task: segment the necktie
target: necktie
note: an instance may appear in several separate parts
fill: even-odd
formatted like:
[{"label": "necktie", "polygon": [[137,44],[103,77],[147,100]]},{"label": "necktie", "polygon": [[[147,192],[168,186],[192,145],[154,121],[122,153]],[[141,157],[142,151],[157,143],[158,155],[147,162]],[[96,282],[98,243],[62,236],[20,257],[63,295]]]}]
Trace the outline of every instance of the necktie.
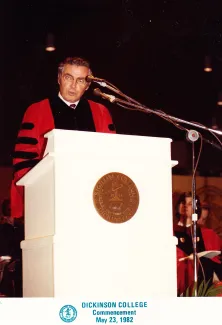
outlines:
[{"label": "necktie", "polygon": [[70,107],[74,109],[76,106],[76,104],[70,104]]}]

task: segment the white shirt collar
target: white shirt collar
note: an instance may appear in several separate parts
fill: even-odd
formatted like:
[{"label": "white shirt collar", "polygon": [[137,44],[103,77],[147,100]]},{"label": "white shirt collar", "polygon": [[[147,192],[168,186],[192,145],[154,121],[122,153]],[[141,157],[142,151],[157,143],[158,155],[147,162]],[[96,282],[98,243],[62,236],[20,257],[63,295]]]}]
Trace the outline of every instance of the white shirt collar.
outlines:
[{"label": "white shirt collar", "polygon": [[188,224],[184,225],[180,220],[178,223],[179,226],[184,226],[189,227],[193,224]]},{"label": "white shirt collar", "polygon": [[76,104],[75,109],[78,104],[79,102],[79,100],[75,102],[72,103],[65,100],[62,96],[60,92],[59,92],[58,96],[63,102],[69,106],[72,104],[75,104],[75,106]]}]

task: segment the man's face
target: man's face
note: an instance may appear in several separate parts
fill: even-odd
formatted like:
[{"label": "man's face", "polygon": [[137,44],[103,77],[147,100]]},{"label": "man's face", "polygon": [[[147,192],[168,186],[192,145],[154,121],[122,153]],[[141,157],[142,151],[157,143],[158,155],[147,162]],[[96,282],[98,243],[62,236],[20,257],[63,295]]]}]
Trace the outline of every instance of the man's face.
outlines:
[{"label": "man's face", "polygon": [[84,66],[78,66],[74,65],[66,64],[61,74],[60,73],[58,77],[58,81],[60,88],[60,93],[65,100],[71,103],[78,101],[89,87],[89,83],[86,82],[85,79],[90,73],[89,68],[88,68]]}]

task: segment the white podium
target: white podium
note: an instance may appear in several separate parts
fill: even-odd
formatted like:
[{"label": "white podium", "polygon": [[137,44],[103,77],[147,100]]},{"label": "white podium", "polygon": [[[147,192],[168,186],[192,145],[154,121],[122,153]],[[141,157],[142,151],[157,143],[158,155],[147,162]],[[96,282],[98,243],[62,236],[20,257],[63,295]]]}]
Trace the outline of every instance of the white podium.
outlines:
[{"label": "white podium", "polygon": [[[25,186],[25,239],[21,244],[23,255],[23,297],[65,297],[72,296],[97,298],[129,296],[138,297],[168,297],[176,296],[177,289],[176,272],[176,240],[173,236],[172,215],[172,166],[177,163],[171,161],[171,139],[73,131],[53,130],[46,135],[48,141],[44,158],[16,184]],[[137,187],[139,194],[139,206],[134,216],[128,221],[121,223],[111,223],[102,218],[95,208],[93,200],[93,191],[98,180],[105,175],[114,172],[121,173],[129,177]]]}]

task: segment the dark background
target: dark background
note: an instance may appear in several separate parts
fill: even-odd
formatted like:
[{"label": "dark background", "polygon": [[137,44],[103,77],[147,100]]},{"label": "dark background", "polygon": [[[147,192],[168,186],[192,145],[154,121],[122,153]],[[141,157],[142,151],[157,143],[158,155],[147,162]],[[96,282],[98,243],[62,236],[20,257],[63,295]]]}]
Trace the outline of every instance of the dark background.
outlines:
[{"label": "dark background", "polygon": [[[0,32],[1,46],[0,57],[1,61],[0,72],[0,164],[10,166],[15,138],[25,110],[32,102],[46,98],[56,86],[57,64],[67,56],[83,56],[91,62],[94,75],[110,81],[128,95],[153,109],[161,109],[167,113],[191,121],[197,121],[211,127],[212,119],[216,117],[217,126],[222,129],[222,108],[217,105],[217,97],[222,88],[222,1],[188,0],[163,1],[159,0],[98,0],[46,1],[42,4],[38,1],[15,1],[5,0],[0,3]],[[192,168],[191,159],[191,145],[186,140],[186,133],[177,129],[167,122],[153,115],[129,111],[105,102],[112,114],[118,133],[153,136],[169,137],[174,140],[172,155],[173,159],[179,159],[180,163],[175,172],[189,174]],[[203,175],[220,175],[222,171],[222,151],[204,143],[198,170]],[[56,52],[45,52],[46,35],[50,32],[55,35]],[[204,72],[204,59],[206,55],[211,56],[213,71],[210,73]],[[213,141],[212,135],[203,131],[204,137]],[[88,96],[93,98],[92,90]],[[198,152],[198,143],[195,150]],[[93,99],[99,101],[98,97]]]}]

